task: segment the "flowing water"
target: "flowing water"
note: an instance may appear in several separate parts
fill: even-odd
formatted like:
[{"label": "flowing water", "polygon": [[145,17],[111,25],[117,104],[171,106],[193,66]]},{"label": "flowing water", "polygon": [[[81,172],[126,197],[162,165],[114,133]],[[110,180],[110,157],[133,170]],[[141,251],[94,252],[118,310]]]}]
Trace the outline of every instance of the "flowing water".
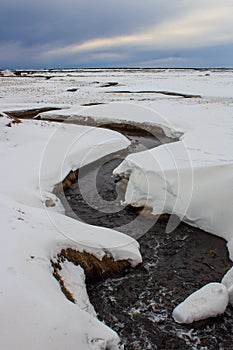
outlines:
[{"label": "flowing water", "polygon": [[[122,208],[121,201],[124,196],[125,185],[112,176],[112,172],[127,154],[132,151],[158,146],[160,141],[149,135],[138,135],[132,134],[128,137],[132,140],[133,147],[129,150],[120,152],[105,158],[79,170],[78,179],[70,190],[61,198],[68,215],[91,224],[108,227],[124,232],[131,232],[134,236],[139,237],[141,232],[146,232],[139,240],[143,259],[143,263],[128,272],[123,276],[98,282],[88,286],[89,297],[97,312],[99,319],[103,321],[117,332],[121,338],[126,350],[163,349],[199,349],[206,350],[212,349],[233,350],[233,327],[232,323],[233,309],[228,307],[224,315],[189,325],[179,325],[172,320],[172,310],[192,292],[209,282],[219,282],[231,263],[228,258],[225,241],[219,238],[182,223],[172,233],[166,234],[166,218],[157,220],[146,211],[142,216],[142,212],[134,209],[129,206]],[[98,189],[94,195],[94,187]]]}]

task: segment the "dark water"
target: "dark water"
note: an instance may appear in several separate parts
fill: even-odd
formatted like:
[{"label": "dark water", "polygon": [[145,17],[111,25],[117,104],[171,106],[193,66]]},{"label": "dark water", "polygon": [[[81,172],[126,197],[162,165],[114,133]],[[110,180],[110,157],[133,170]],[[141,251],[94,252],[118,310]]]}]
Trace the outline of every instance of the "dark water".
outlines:
[{"label": "dark water", "polygon": [[229,307],[223,316],[203,321],[187,326],[182,326],[175,323],[172,318],[173,308],[186,298],[190,293],[198,289],[208,282],[220,281],[225,269],[229,266],[230,262],[227,257],[227,253],[224,241],[201,231],[182,224],[173,232],[169,235],[165,233],[166,222],[161,220],[154,225],[139,241],[144,262],[125,276],[100,282],[96,285],[89,285],[89,297],[96,309],[99,318],[112,328],[117,331],[125,345],[125,349],[131,350],[148,349],[233,349],[232,321],[233,309]]},{"label": "dark water", "polygon": [[[129,137],[132,142],[132,146],[128,149],[110,155],[91,164],[80,169],[78,173],[78,180],[73,184],[72,189],[66,191],[65,196],[60,193],[60,197],[66,209],[66,214],[77,219],[81,220],[93,225],[102,226],[113,228],[122,232],[130,232],[133,226],[135,236],[139,236],[142,229],[146,232],[149,223],[149,227],[151,226],[150,219],[141,216],[130,206],[123,207],[120,202],[124,200],[125,187],[126,185],[125,181],[120,181],[112,175],[113,170],[118,166],[129,153],[141,151],[160,145],[161,141],[150,135],[143,136],[132,134]],[[152,219],[152,224],[156,220]],[[135,219],[137,220],[134,226]]]},{"label": "dark water", "polygon": [[[99,318],[118,333],[127,350],[156,349],[203,349],[220,349],[233,350],[233,326],[232,321],[233,309],[228,307],[224,315],[185,326],[179,325],[172,320],[172,310],[192,292],[198,289],[208,282],[220,281],[223,275],[231,265],[228,256],[224,240],[182,223],[170,234],[165,233],[167,219],[161,219],[157,221],[150,215],[144,215],[129,206],[122,208],[120,201],[124,196],[124,185],[112,176],[112,171],[122,160],[129,151],[111,155],[80,170],[78,179],[71,190],[66,191],[66,206],[67,214],[91,224],[114,228],[120,231],[130,232],[137,236],[140,232],[145,231],[144,235],[139,239],[143,259],[143,263],[123,276],[113,279],[109,279],[88,286],[89,297],[97,312]],[[134,144],[134,151],[138,151],[143,143],[148,148],[157,146],[161,142],[148,136],[142,136],[135,135],[131,137]],[[93,196],[93,190],[92,186],[97,188],[97,194]]]}]

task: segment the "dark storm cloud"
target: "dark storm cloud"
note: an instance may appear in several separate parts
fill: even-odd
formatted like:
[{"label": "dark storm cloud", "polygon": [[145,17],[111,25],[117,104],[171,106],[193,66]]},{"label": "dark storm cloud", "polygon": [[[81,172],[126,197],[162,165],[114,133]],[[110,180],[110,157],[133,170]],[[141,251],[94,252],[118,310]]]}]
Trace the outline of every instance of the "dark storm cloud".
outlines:
[{"label": "dark storm cloud", "polygon": [[8,0],[1,6],[0,19],[0,39],[2,42],[9,41],[21,41],[25,46],[31,45],[57,42],[69,44],[73,42],[81,42],[94,37],[118,35],[135,31],[160,21],[163,17],[173,13],[171,6],[167,7],[163,1],[159,1],[145,0],[146,1],[124,0],[113,1],[105,0],[72,0],[60,1],[52,0],[48,1],[42,0],[35,2],[27,0]]},{"label": "dark storm cloud", "polygon": [[[231,16],[233,5],[231,0],[224,0],[220,2],[216,0],[198,0],[194,1],[188,0],[139,0],[49,0],[41,0],[37,2],[26,0],[9,0],[1,5],[0,18],[0,68],[13,68],[66,66],[113,66],[166,65],[170,66],[189,65],[212,65],[223,62],[219,65],[231,65],[227,56],[231,50],[233,39],[233,28]],[[221,46],[224,52],[217,49]]]}]

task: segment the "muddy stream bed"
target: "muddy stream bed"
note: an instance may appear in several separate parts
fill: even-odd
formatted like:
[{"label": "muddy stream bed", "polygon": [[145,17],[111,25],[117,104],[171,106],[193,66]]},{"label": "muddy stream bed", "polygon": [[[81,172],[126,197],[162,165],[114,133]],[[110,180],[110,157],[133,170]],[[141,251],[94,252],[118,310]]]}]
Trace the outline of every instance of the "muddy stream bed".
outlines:
[{"label": "muddy stream bed", "polygon": [[[104,158],[79,170],[78,177],[71,189],[65,191],[65,195],[59,194],[68,215],[93,225],[109,227],[124,232],[132,230],[134,235],[139,236],[141,231],[147,232],[137,240],[140,244],[143,263],[121,276],[93,283],[88,285],[88,293],[91,302],[94,306],[99,318],[118,333],[126,350],[163,349],[198,349],[207,350],[212,349],[233,350],[233,308],[228,307],[224,315],[188,325],[179,325],[172,320],[172,310],[191,293],[198,289],[208,282],[219,282],[224,274],[231,265],[224,240],[182,223],[171,233],[166,233],[167,218],[163,217],[156,221],[147,211],[142,215],[141,211],[129,206],[122,207],[120,201],[124,198],[125,184],[111,176],[112,172],[124,158],[130,152],[158,146],[162,142],[148,134],[140,135],[140,133],[127,132],[127,136],[132,140],[131,150],[123,151]],[[93,195],[93,187],[97,187],[97,193]]]}]

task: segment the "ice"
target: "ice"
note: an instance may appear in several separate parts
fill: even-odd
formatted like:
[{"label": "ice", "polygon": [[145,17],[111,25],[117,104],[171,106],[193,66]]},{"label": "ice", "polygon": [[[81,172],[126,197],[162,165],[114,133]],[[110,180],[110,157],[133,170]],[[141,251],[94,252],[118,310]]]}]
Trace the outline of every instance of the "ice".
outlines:
[{"label": "ice", "polygon": [[223,313],[228,305],[229,297],[227,289],[224,284],[218,283],[209,283],[197,291],[192,294],[174,309],[173,313],[173,317],[176,322],[181,323],[187,323],[187,324],[210,317],[214,317]]}]

